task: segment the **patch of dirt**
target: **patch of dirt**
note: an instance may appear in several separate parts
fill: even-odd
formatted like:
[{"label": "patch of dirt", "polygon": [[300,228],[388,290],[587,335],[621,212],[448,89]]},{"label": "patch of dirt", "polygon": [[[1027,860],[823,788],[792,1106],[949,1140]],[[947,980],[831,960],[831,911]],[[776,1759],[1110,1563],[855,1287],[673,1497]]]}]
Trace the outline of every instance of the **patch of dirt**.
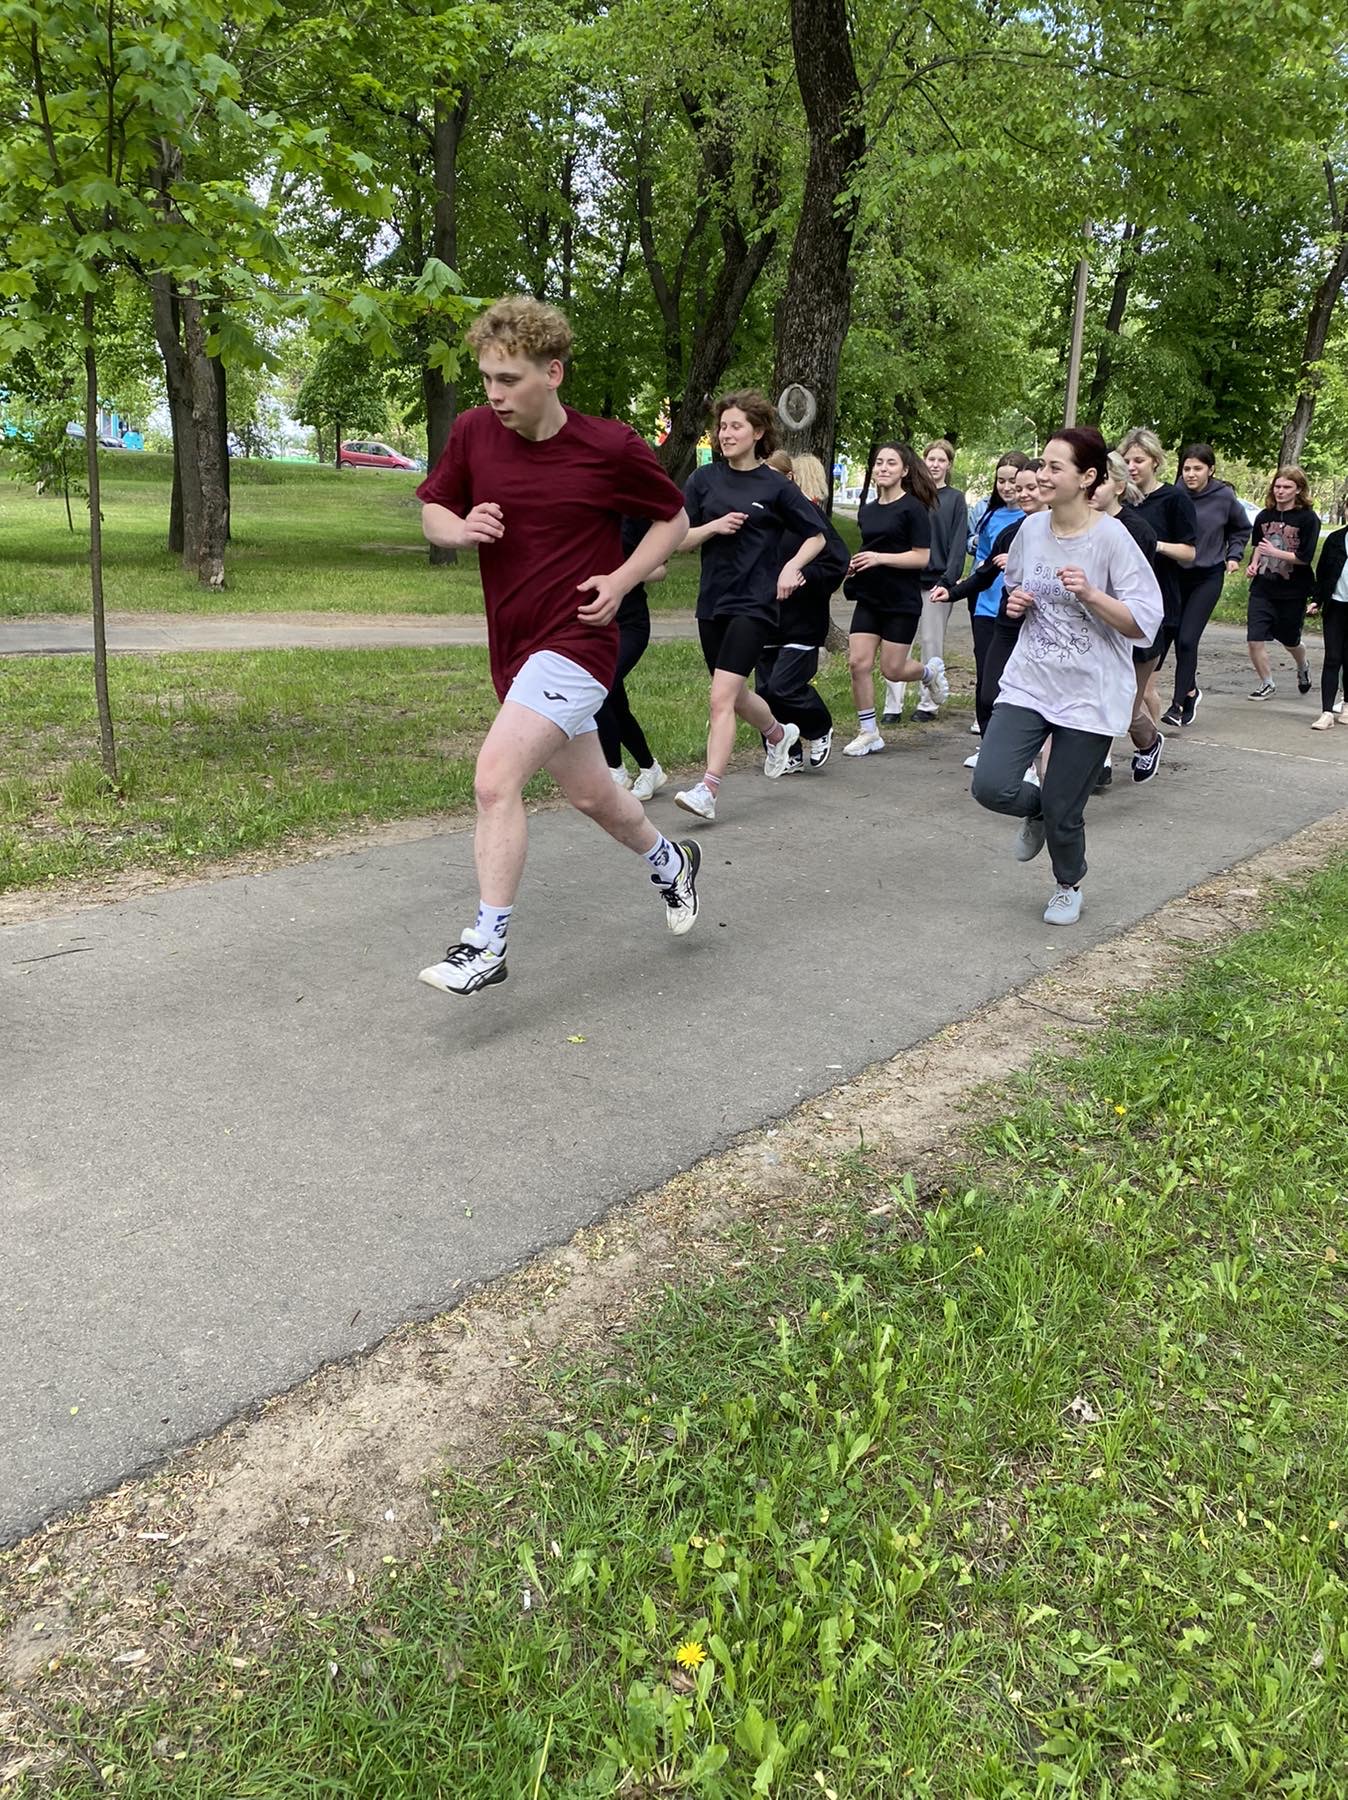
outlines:
[{"label": "patch of dirt", "polygon": [[[241,1671],[261,1665],[289,1621],[358,1602],[391,1562],[418,1557],[439,1535],[435,1483],[442,1470],[479,1475],[498,1460],[514,1434],[560,1420],[543,1377],[557,1348],[570,1359],[601,1351],[662,1289],[734,1265],[738,1228],[750,1221],[773,1237],[804,1228],[823,1171],[838,1192],[839,1158],[864,1144],[867,1163],[913,1180],[920,1196],[936,1189],[971,1122],[1003,1104],[989,1086],[1103,1027],[1120,1001],[1175,979],[1196,955],[1258,921],[1268,890],[1348,850],[1348,812],[1340,813],[1192,891],[1119,938],[1095,948],[708,1159],[430,1321],[401,1328],[358,1358],[322,1369],[306,1382],[83,1509],[56,1521],[0,1558],[0,1746],[0,1783],[52,1768],[82,1748],[65,1741],[63,1721],[79,1706],[96,1714],[171,1689],[178,1664],[204,1649],[217,1649]],[[859,1163],[841,1182],[863,1212],[888,1213],[890,1191]]]}]

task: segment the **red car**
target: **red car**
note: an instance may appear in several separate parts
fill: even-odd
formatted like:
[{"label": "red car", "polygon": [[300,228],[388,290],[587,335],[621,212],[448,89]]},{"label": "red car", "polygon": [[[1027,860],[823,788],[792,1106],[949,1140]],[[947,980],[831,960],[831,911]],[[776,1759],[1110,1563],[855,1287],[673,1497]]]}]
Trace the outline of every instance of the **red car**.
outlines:
[{"label": "red car", "polygon": [[418,464],[412,459],[402,455],[381,441],[373,440],[347,440],[340,445],[338,463],[340,469],[370,468],[412,471],[418,469]]}]

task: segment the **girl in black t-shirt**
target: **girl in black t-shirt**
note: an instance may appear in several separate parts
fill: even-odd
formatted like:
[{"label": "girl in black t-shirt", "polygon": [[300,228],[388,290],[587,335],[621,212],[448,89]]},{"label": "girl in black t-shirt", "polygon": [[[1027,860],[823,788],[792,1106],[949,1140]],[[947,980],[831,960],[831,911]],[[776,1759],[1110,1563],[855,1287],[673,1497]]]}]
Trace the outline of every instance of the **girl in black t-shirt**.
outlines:
[{"label": "girl in black t-shirt", "polygon": [[[760,392],[745,391],[725,395],[715,405],[717,458],[693,471],[683,491],[690,527],[681,548],[701,550],[701,575],[697,611],[700,640],[711,679],[710,725],[703,779],[675,795],[675,805],[711,823],[716,817],[716,800],[734,748],[737,716],[762,735],[766,744],[764,774],[775,780],[787,771],[792,746],[801,738],[798,725],[778,721],[768,704],[747,685],[765,645],[777,631],[781,606],[803,582],[803,569],[824,549],[826,540],[820,516],[797,487],[765,461],[775,447],[776,411]],[[789,532],[797,535],[797,546],[788,557],[783,542]]]},{"label": "girl in black t-shirt", "polygon": [[1288,648],[1296,667],[1298,692],[1309,693],[1311,686],[1310,667],[1301,639],[1306,607],[1315,590],[1311,565],[1320,531],[1320,519],[1311,507],[1308,478],[1298,466],[1278,468],[1252,530],[1252,554],[1246,572],[1250,585],[1247,619],[1247,650],[1257,678],[1250,699],[1268,699],[1275,693],[1266,645],[1272,639]]},{"label": "girl in black t-shirt", "polygon": [[886,742],[877,729],[874,699],[874,670],[877,650],[885,682],[922,681],[929,702],[938,707],[950,694],[943,659],[934,656],[924,665],[909,655],[921,621],[921,573],[928,567],[937,490],[929,472],[910,446],[892,442],[877,449],[872,470],[877,498],[859,507],[858,522],[864,548],[852,558],[844,591],[855,604],[849,636],[849,666],[859,722],[858,734],[844,749],[845,756],[860,757],[884,750]]}]

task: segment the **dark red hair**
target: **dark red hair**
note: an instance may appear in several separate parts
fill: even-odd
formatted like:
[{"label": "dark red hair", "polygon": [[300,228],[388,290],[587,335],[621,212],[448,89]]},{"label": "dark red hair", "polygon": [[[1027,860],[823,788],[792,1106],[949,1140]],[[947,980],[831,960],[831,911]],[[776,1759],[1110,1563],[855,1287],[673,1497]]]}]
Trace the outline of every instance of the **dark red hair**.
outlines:
[{"label": "dark red hair", "polygon": [[1071,451],[1074,464],[1079,473],[1090,473],[1092,478],[1090,485],[1085,491],[1088,499],[1109,475],[1109,449],[1100,431],[1092,426],[1077,427],[1072,426],[1053,431],[1050,441],[1063,441]]}]

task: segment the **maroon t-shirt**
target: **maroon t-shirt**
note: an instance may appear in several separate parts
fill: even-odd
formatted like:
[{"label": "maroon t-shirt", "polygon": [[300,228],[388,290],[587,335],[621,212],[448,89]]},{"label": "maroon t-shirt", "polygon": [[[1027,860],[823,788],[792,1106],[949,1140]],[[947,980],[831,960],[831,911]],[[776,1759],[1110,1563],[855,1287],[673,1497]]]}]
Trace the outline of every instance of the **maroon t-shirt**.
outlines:
[{"label": "maroon t-shirt", "polygon": [[502,424],[488,406],[459,414],[440,460],[416,492],[422,502],[443,505],[463,518],[479,503],[494,502],[502,509],[504,535],[478,548],[487,619],[491,674],[501,698],[529,656],[545,649],[569,657],[609,688],[616,676],[618,625],[596,626],[578,619],[577,610],[595,596],[576,591],[586,577],[613,573],[626,560],[621,541],[621,520],[626,515],[667,522],[683,508],[683,495],[661,468],[649,446],[626,424],[566,410],[566,423],[555,436],[535,443]]}]

